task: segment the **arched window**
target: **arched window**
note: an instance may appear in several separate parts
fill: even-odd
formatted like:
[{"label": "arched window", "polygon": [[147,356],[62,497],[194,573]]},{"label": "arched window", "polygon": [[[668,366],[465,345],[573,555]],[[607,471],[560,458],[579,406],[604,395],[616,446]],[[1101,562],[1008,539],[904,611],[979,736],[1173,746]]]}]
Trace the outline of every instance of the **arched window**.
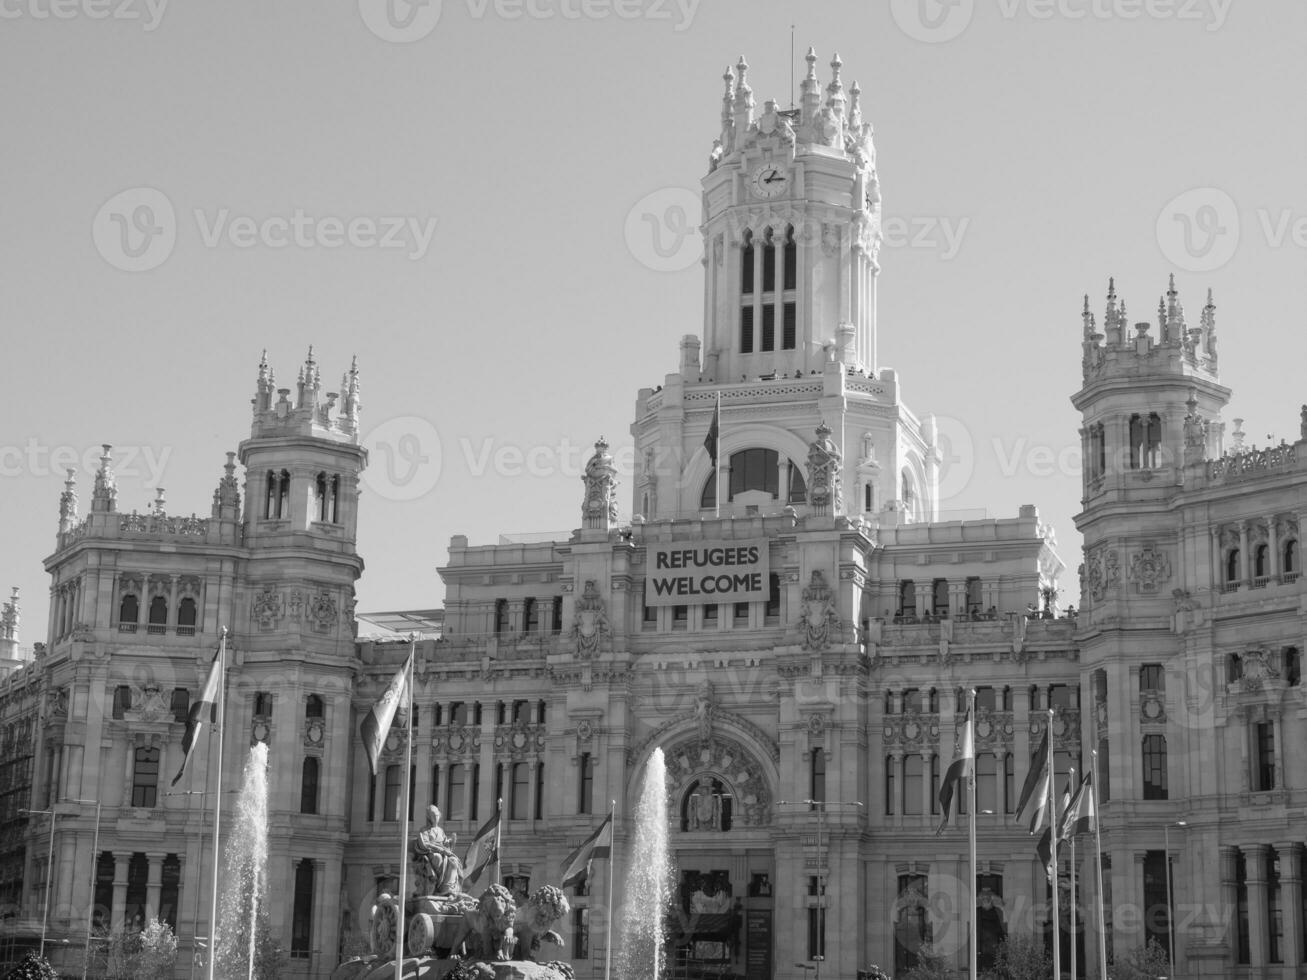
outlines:
[{"label": "arched window", "polygon": [[305,707],[305,719],[322,719],[325,715],[325,705],[322,697],[316,694],[311,694],[306,698]]},{"label": "arched window", "polygon": [[760,490],[771,494],[773,498],[778,497],[778,484],[779,476],[777,451],[768,449],[752,448],[732,454],[729,463],[729,495],[732,500],[738,494],[754,490]]},{"label": "arched window", "polygon": [[277,518],[285,518],[290,516],[289,500],[290,496],[290,473],[284,469],[280,472],[278,480]]},{"label": "arched window", "polygon": [[1227,656],[1226,663],[1226,678],[1227,684],[1232,684],[1241,680],[1243,676],[1242,656],[1236,653],[1232,653]]},{"label": "arched window", "polygon": [[775,291],[776,251],[773,232],[772,228],[768,227],[764,231],[764,239],[762,261],[762,292],[767,293]]},{"label": "arched window", "polygon": [[510,820],[523,820],[528,819],[529,810],[530,772],[528,764],[524,762],[512,763],[511,775]]},{"label": "arched window", "polygon": [[802,469],[791,461],[789,468],[789,479],[788,502],[794,504],[806,502],[806,483]]},{"label": "arched window", "polygon": [[268,470],[265,477],[265,494],[264,519],[271,519],[277,517],[278,481],[277,475],[274,471]]},{"label": "arched window", "polygon": [[1225,578],[1227,584],[1234,584],[1240,581],[1240,550],[1237,548],[1232,548],[1227,554],[1225,566],[1226,577]]},{"label": "arched window", "polygon": [[904,759],[902,814],[907,815],[920,815],[922,811],[923,756],[916,754],[907,754]]},{"label": "arched window", "polygon": [[873,484],[869,481],[864,487],[864,512],[871,512],[874,510],[873,489]]},{"label": "arched window", "polygon": [[502,635],[508,632],[509,625],[508,604],[506,599],[497,599],[495,603],[495,608],[494,631],[496,635]]},{"label": "arched window", "polygon": [[977,874],[976,879],[977,906],[975,911],[977,930],[977,970],[987,971],[994,969],[999,948],[1007,937],[1002,910],[1002,876],[990,874]]},{"label": "arched window", "polygon": [[728,832],[732,825],[732,798],[721,781],[709,776],[702,776],[689,786],[682,798],[680,808],[681,826],[682,832]]},{"label": "arched window", "polygon": [[748,296],[753,295],[755,275],[754,271],[755,259],[752,230],[745,230],[743,237],[743,245],[741,249],[741,295]]},{"label": "arched window", "polygon": [[928,880],[926,875],[906,874],[898,877],[898,899],[895,905],[894,930],[894,976],[900,976],[920,965],[920,954],[925,946],[928,950],[934,936],[929,911]]},{"label": "arched window", "polygon": [[899,616],[916,616],[916,593],[914,580],[906,579],[899,582]]},{"label": "arched window", "polygon": [[1298,542],[1294,539],[1290,539],[1284,542],[1282,560],[1282,571],[1287,575],[1295,575],[1299,572],[1298,565]]},{"label": "arched window", "polygon": [[318,790],[320,767],[320,760],[314,756],[309,756],[304,759],[302,769],[300,814],[318,814]]},{"label": "arched window", "polygon": [[324,472],[320,472],[316,478],[315,494],[316,510],[316,518],[319,522],[336,523],[339,498],[339,491],[340,479],[338,475],[329,476]]},{"label": "arched window", "polygon": [[160,594],[151,599],[148,615],[148,632],[154,634],[165,633],[168,617],[168,608],[166,598]]},{"label": "arched window", "polygon": [[179,635],[193,635],[196,629],[197,615],[197,605],[194,598],[188,596],[182,598],[179,603],[178,612],[177,631]]},{"label": "arched window", "polygon": [[1167,744],[1165,736],[1161,734],[1148,734],[1143,737],[1143,799],[1148,800],[1168,800],[1168,783]]},{"label": "arched window", "polygon": [[1164,665],[1158,663],[1142,664],[1139,671],[1139,688],[1141,693],[1150,692],[1165,692],[1165,680]]},{"label": "arched window", "polygon": [[1283,650],[1284,668],[1284,675],[1287,685],[1291,687],[1298,687],[1301,682],[1301,654],[1297,647],[1288,647]]},{"label": "arched window", "polygon": [[1129,424],[1130,454],[1130,469],[1151,469],[1160,466],[1161,428],[1160,416],[1155,412],[1145,416],[1136,413],[1130,417]]},{"label": "arched window", "polygon": [[752,353],[754,349],[754,303],[755,281],[755,252],[751,232],[745,231],[744,242],[741,252],[741,292],[740,315],[740,352],[745,354]]},{"label": "arched window", "polygon": [[1257,578],[1262,578],[1269,575],[1269,546],[1263,542],[1255,547],[1253,558],[1254,566],[1253,575]]},{"label": "arched window", "polygon": [[121,599],[119,614],[119,629],[123,632],[135,632],[139,619],[139,601],[137,596],[133,594],[127,594]]},{"label": "arched window", "polygon": [[783,289],[792,290],[797,288],[797,245],[794,235],[794,229],[792,225],[788,225],[786,229],[783,247]]}]

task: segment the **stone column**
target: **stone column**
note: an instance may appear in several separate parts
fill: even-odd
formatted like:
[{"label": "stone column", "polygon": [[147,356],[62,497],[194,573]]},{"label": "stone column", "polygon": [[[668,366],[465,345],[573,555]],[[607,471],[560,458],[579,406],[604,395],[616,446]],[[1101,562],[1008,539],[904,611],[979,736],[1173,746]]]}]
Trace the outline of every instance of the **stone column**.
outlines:
[{"label": "stone column", "polygon": [[1278,539],[1275,514],[1271,514],[1266,518],[1268,530],[1268,563],[1266,571],[1269,578],[1277,581],[1280,570],[1280,560],[1278,552]]},{"label": "stone column", "polygon": [[125,925],[125,918],[128,868],[132,856],[130,852],[114,852],[115,869],[111,915],[112,930],[117,931],[123,929]]},{"label": "stone column", "polygon": [[146,915],[147,920],[154,917],[158,916],[160,908],[162,864],[165,855],[161,852],[147,852],[149,866],[147,886]]},{"label": "stone column", "polygon": [[1213,526],[1209,532],[1209,554],[1213,572],[1212,579],[1212,586],[1218,589],[1223,583],[1223,564],[1221,559],[1220,530],[1218,526]]},{"label": "stone column", "polygon": [[466,761],[462,763],[464,767],[464,798],[462,812],[450,815],[450,819],[470,820],[472,809],[472,794],[474,790],[474,762]]},{"label": "stone column", "polygon": [[1249,570],[1250,566],[1248,549],[1249,545],[1248,536],[1248,523],[1245,519],[1238,522],[1239,538],[1239,571],[1240,581],[1246,587],[1249,583]]},{"label": "stone column", "polygon": [[340,908],[338,901],[341,891],[342,863],[336,856],[329,860],[318,861],[315,866],[315,892],[311,932],[313,949],[318,951],[317,962],[324,964],[335,963],[340,945]]},{"label": "stone column", "polygon": [[1303,912],[1303,883],[1300,863],[1303,847],[1301,843],[1289,841],[1275,843],[1279,857],[1280,905],[1282,912],[1283,936],[1281,951],[1283,963],[1292,970],[1304,961]]},{"label": "stone column", "polygon": [[1224,924],[1224,943],[1231,952],[1229,963],[1237,963],[1237,888],[1236,869],[1238,857],[1238,848],[1231,846],[1221,846],[1219,859],[1220,865],[1220,881],[1221,907],[1218,911],[1217,921]]},{"label": "stone column", "polygon": [[1248,898],[1248,911],[1251,964],[1255,969],[1265,967],[1269,959],[1269,930],[1267,888],[1267,866],[1268,850],[1265,845],[1256,844],[1245,848],[1246,883]]}]

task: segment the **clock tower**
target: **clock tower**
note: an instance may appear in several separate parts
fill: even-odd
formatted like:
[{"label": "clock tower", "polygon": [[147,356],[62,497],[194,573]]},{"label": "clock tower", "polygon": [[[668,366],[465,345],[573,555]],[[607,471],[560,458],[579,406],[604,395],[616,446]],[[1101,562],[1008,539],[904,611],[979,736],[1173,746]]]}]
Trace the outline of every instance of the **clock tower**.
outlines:
[{"label": "clock tower", "polygon": [[[649,520],[770,513],[791,506],[801,513],[813,512],[811,458],[839,462],[820,482],[833,484],[833,495],[822,514],[874,517],[886,524],[937,517],[938,452],[933,418],[918,419],[900,401],[896,372],[878,363],[876,305],[882,215],[872,125],[864,120],[859,85],[845,86],[840,56],[833,56],[826,85],[817,78],[817,54],[809,48],[796,108],[782,109],[770,99],[758,111],[743,57],[723,75],[720,127],[703,181],[704,319],[702,335],[683,338],[679,370],[657,389],[640,392],[635,423],[637,466],[633,512]],[[717,492],[713,458],[703,447],[719,405],[723,488]]]}]

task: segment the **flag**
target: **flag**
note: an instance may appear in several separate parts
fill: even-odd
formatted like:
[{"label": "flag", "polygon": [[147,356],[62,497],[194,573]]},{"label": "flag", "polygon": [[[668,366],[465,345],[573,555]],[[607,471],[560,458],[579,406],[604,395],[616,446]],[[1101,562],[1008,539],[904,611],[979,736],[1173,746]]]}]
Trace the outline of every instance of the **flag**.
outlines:
[{"label": "flag", "polygon": [[938,795],[942,816],[936,835],[942,834],[950,819],[951,807],[955,792],[960,793],[964,780],[972,774],[974,767],[974,744],[972,720],[969,707],[963,718],[963,733],[960,753],[950,765],[946,773]]},{"label": "flag", "polygon": [[[1053,826],[1050,818],[1036,846],[1037,853],[1045,870],[1048,879],[1051,883],[1054,879]],[[1071,810],[1073,797],[1070,779],[1062,794],[1062,811],[1064,815]],[[1059,818],[1059,831],[1057,843],[1059,847],[1065,836],[1060,830],[1066,826],[1064,819]],[[1044,808],[1038,811],[1042,813]]]},{"label": "flag", "polygon": [[405,702],[405,683],[412,661],[411,651],[404,666],[396,673],[378,701],[372,707],[362,722],[361,733],[372,774],[375,778],[378,770],[378,760],[383,746],[388,736],[394,718],[401,705]]},{"label": "flag", "polygon": [[463,885],[466,890],[477,883],[481,875],[497,858],[501,811],[497,807],[495,812],[489,820],[478,830],[469,847],[464,865]]},{"label": "flag", "polygon": [[710,456],[713,466],[716,467],[717,463],[718,445],[720,425],[720,399],[718,399],[709,429],[704,441],[704,446]]},{"label": "flag", "polygon": [[215,655],[207,678],[199,700],[190,705],[182,743],[183,757],[181,766],[171,785],[175,786],[184,774],[192,750],[199,736],[201,725],[207,720],[211,725],[217,722],[217,708],[224,665],[225,635]]},{"label": "flag", "polygon": [[562,887],[576,886],[589,876],[592,861],[597,857],[609,858],[612,844],[612,813],[610,812],[602,823],[564,860],[563,866]]},{"label": "flag", "polygon": [[[1016,808],[1016,819],[1020,819],[1033,794],[1040,788],[1042,778],[1046,771],[1048,759],[1048,729],[1046,725],[1038,747],[1032,755],[1030,766],[1026,776]],[[1042,795],[1045,802],[1047,798],[1047,789],[1045,785]]]},{"label": "flag", "polygon": [[1083,833],[1094,833],[1096,821],[1096,810],[1091,772],[1085,775],[1062,818],[1062,839],[1069,839]]},{"label": "flag", "polygon": [[1032,797],[1033,805],[1029,817],[1029,833],[1033,835],[1047,820],[1049,806],[1051,785],[1051,775],[1045,766],[1039,779],[1037,787]]}]

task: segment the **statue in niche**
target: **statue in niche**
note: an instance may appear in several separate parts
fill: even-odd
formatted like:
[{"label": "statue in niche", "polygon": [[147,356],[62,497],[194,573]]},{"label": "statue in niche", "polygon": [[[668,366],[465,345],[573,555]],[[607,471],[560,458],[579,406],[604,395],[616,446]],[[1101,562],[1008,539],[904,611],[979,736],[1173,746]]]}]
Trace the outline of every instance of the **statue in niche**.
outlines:
[{"label": "statue in niche", "polygon": [[606,617],[605,606],[593,580],[587,580],[582,596],[576,600],[573,623],[571,634],[575,644],[575,654],[583,659],[589,659],[599,652],[602,638],[610,633],[610,624]]},{"label": "statue in niche", "polygon": [[816,430],[816,439],[810,446],[807,461],[807,470],[809,490],[809,501],[817,515],[827,514],[836,515],[843,513],[842,484],[842,453],[831,438],[831,430],[823,421]]},{"label": "statue in niche", "polygon": [[712,781],[707,778],[701,778],[698,782],[696,789],[690,798],[688,808],[689,827],[690,831],[721,830],[721,796],[713,792]]}]

